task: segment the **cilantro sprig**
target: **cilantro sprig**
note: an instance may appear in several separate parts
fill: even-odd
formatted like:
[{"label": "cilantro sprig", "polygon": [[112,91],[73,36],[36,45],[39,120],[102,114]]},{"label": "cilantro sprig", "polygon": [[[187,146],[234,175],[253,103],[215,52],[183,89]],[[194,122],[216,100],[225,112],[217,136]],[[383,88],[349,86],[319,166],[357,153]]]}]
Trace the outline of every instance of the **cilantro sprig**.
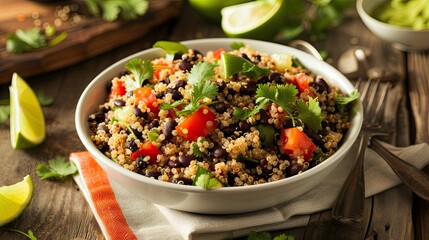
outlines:
[{"label": "cilantro sprig", "polygon": [[128,74],[125,82],[125,86],[127,91],[132,91],[137,88],[142,87],[144,81],[152,77],[154,72],[154,69],[150,60],[143,60],[139,58],[134,58],[132,59],[126,63],[125,68],[129,70],[134,76],[134,81]]},{"label": "cilantro sprig", "polygon": [[67,32],[63,32],[51,39],[49,39],[51,33],[47,32],[48,31],[43,32],[39,27],[35,27],[27,30],[17,29],[14,33],[10,33],[7,35],[6,46],[6,51],[14,53],[20,53],[32,51],[46,48],[54,46],[66,39],[68,35]]},{"label": "cilantro sprig", "polygon": [[34,234],[31,229],[26,233],[22,231],[16,229],[6,228],[1,228],[4,230],[18,233],[26,237],[31,240],[37,240],[37,238]]},{"label": "cilantro sprig", "polygon": [[65,158],[60,156],[56,156],[56,157],[48,161],[48,166],[47,166],[43,164],[39,164],[36,168],[37,175],[43,179],[48,179],[52,178],[59,179],[64,179],[64,178],[77,172],[77,168],[74,164],[70,162],[66,162]]},{"label": "cilantro sprig", "polygon": [[253,109],[240,109],[236,107],[234,109],[233,116],[241,120],[244,120],[258,112],[266,106],[269,102],[273,102],[283,108],[291,119],[294,125],[295,123],[295,118],[299,119],[316,132],[321,129],[322,129],[321,124],[322,119],[321,110],[317,99],[310,97],[308,103],[301,99],[297,99],[298,90],[295,85],[291,84],[277,85],[259,84],[256,93],[256,107]]},{"label": "cilantro sprig", "polygon": [[207,170],[203,167],[199,165],[198,166],[197,171],[195,177],[193,181],[193,185],[201,187],[207,190],[211,190],[217,188],[223,187],[223,184],[216,178],[212,176],[211,172]]},{"label": "cilantro sprig", "polygon": [[342,105],[346,105],[351,102],[359,98],[359,92],[355,89],[350,93],[345,96],[340,95],[336,95],[336,97],[335,97],[338,104]]},{"label": "cilantro sprig", "polygon": [[134,19],[145,14],[149,6],[149,2],[146,0],[126,0],[116,1],[94,0],[85,0],[86,5],[91,14],[95,16],[101,16],[105,21],[112,22],[120,18],[127,20]]},{"label": "cilantro sprig", "polygon": [[171,61],[174,59],[174,55],[177,54],[183,54],[188,52],[188,47],[178,42],[168,41],[158,41],[152,46],[155,47],[162,48],[166,53],[166,59]]},{"label": "cilantro sprig", "polygon": [[191,95],[189,103],[188,104],[185,100],[177,101],[171,104],[165,103],[161,104],[161,109],[166,110],[173,109],[181,105],[185,105],[182,110],[177,111],[177,115],[191,114],[202,106],[201,100],[207,98],[214,99],[217,95],[218,91],[218,87],[215,83],[210,81],[215,74],[214,69],[215,66],[211,63],[207,62],[200,62],[195,65],[187,75],[187,79],[188,83],[192,84]]}]

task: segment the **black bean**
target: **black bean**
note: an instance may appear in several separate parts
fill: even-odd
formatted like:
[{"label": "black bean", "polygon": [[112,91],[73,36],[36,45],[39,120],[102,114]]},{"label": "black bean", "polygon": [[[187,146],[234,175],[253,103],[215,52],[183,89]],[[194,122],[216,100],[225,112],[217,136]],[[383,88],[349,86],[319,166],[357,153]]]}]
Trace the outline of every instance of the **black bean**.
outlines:
[{"label": "black bean", "polygon": [[325,143],[320,135],[312,130],[313,129],[307,129],[305,132],[308,137],[313,140],[313,142],[319,146],[324,146],[324,142]]},{"label": "black bean", "polygon": [[324,91],[328,92],[328,93],[330,92],[330,88],[329,86],[323,78],[320,77],[316,79],[316,83],[317,83],[321,86],[323,86]]},{"label": "black bean", "polygon": [[170,83],[170,79],[168,74],[161,82],[166,83],[164,84],[169,84]]},{"label": "black bean", "polygon": [[187,167],[191,164],[189,163],[196,157],[194,157],[190,155],[180,155],[178,158],[178,160],[183,167]]},{"label": "black bean", "polygon": [[271,82],[273,81],[280,84],[281,83],[283,82],[281,74],[276,72],[271,73],[268,77],[270,83]]},{"label": "black bean", "polygon": [[100,151],[104,153],[105,152],[110,151],[110,148],[108,143],[106,142],[102,142],[100,146],[99,144],[97,147]]},{"label": "black bean", "polygon": [[158,119],[154,119],[153,121],[148,124],[148,128],[151,129],[159,126],[159,120]]},{"label": "black bean", "polygon": [[165,123],[164,124],[163,129],[162,127],[162,132],[165,136],[167,140],[171,138],[173,136],[172,132],[175,128],[177,126],[177,122],[174,120],[170,120]]},{"label": "black bean", "polygon": [[183,97],[179,90],[170,88],[167,88],[166,92],[167,94],[171,94],[172,98],[172,99],[177,100],[179,100],[183,98]]},{"label": "black bean", "polygon": [[145,161],[144,160],[145,157],[143,156],[139,156],[136,161],[136,165],[139,170],[141,171],[145,169],[148,165],[149,164]]},{"label": "black bean", "polygon": [[168,160],[167,165],[172,168],[178,168],[180,166],[180,162],[172,160]]},{"label": "black bean", "polygon": [[220,113],[224,113],[227,109],[227,107],[225,103],[221,102],[218,102],[214,104],[213,107],[214,108],[216,112]]},{"label": "black bean", "polygon": [[239,176],[238,175],[230,172],[228,172],[227,175],[228,186],[234,186],[235,184],[235,178]]},{"label": "black bean", "polygon": [[283,121],[283,128],[292,128],[294,127],[292,119],[287,119]]},{"label": "black bean", "polygon": [[103,122],[104,122],[105,118],[105,114],[104,113],[100,111],[101,112],[97,112],[90,115],[88,121],[94,121],[98,123]]},{"label": "black bean", "polygon": [[175,53],[174,56],[173,60],[177,60],[182,58],[182,55],[178,53]]},{"label": "black bean", "polygon": [[267,112],[265,110],[261,110],[260,113],[260,118],[259,122],[262,124],[268,124],[269,117]]},{"label": "black bean", "polygon": [[138,107],[136,106],[134,106],[133,111],[133,112],[137,117],[146,118],[147,118],[147,112],[140,111],[142,110]]},{"label": "black bean", "polygon": [[161,174],[161,173],[155,170],[151,171],[150,171],[145,174],[146,177],[152,178],[152,177],[156,179],[158,179],[158,178]]},{"label": "black bean", "polygon": [[180,178],[174,178],[172,179],[172,183],[178,184],[179,183],[183,184],[184,185],[191,185],[193,184],[193,180],[188,178],[182,177],[178,177]]},{"label": "black bean", "polygon": [[303,168],[302,165],[297,164],[293,164],[287,168],[287,170],[288,176],[292,176],[298,174],[302,169]]},{"label": "black bean", "polygon": [[251,126],[251,124],[244,120],[243,120],[239,122],[239,130],[244,131],[242,132],[246,132],[250,130]]},{"label": "black bean", "polygon": [[176,80],[174,83],[175,89],[179,89],[180,87],[184,88],[187,84],[187,82],[183,80]]},{"label": "black bean", "polygon": [[246,85],[241,87],[240,92],[241,93],[245,95],[254,95],[256,93],[257,85],[255,82],[248,82]]},{"label": "black bean", "polygon": [[227,155],[227,151],[221,147],[217,147],[213,152],[213,156],[216,158],[225,158]]},{"label": "black bean", "polygon": [[238,124],[232,124],[230,125],[229,126],[222,129],[222,133],[223,132],[225,137],[227,137],[235,134],[233,133],[238,130]]},{"label": "black bean", "polygon": [[186,60],[182,60],[179,64],[179,69],[184,72],[190,72],[193,66],[193,64]]},{"label": "black bean", "polygon": [[106,84],[106,92],[109,93],[111,92],[113,83],[111,82],[113,81],[108,81]]},{"label": "black bean", "polygon": [[107,132],[105,133],[109,133],[109,128],[104,124],[99,124],[97,128],[97,130],[101,130]]},{"label": "black bean", "polygon": [[218,82],[217,80],[216,84],[218,87],[218,92],[223,92],[224,88],[225,90],[226,84],[225,82]]},{"label": "black bean", "polygon": [[161,99],[165,96],[165,92],[156,92],[155,96],[156,96],[157,99]]},{"label": "black bean", "polygon": [[259,55],[257,55],[253,57],[253,62],[255,63],[259,63],[261,60],[261,56]]},{"label": "black bean", "polygon": [[133,152],[137,151],[138,150],[138,146],[135,142],[134,140],[128,140],[130,141],[126,141],[125,146],[125,147],[129,149]]},{"label": "black bean", "polygon": [[231,95],[232,96],[236,94],[237,92],[234,90],[230,88],[228,88],[228,95]]},{"label": "black bean", "polygon": [[126,94],[127,97],[129,98],[133,96],[134,95],[134,91],[128,91]]},{"label": "black bean", "polygon": [[121,107],[126,105],[125,101],[124,101],[120,99],[115,99],[114,101],[114,105],[120,107]]},{"label": "black bean", "polygon": [[243,53],[242,52],[241,57],[249,61],[251,61],[249,57],[248,58],[247,54]]},{"label": "black bean", "polygon": [[309,164],[308,169],[312,168],[317,165],[316,161],[312,160],[314,161],[309,161]]},{"label": "black bean", "polygon": [[269,83],[270,82],[268,76],[263,76],[257,80],[257,82],[262,84],[267,83]]}]

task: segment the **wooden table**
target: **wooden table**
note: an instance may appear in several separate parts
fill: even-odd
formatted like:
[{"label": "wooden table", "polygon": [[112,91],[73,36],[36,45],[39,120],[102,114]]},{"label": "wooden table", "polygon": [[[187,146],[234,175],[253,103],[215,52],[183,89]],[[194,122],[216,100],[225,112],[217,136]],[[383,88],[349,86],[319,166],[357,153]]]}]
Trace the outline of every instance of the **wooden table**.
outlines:
[{"label": "wooden table", "polygon": [[[167,40],[178,41],[198,38],[225,37],[219,25],[207,22],[194,12],[186,3],[179,18],[154,29],[148,34],[140,39],[90,59],[62,69],[26,78],[33,89],[55,98],[55,104],[44,108],[47,126],[47,140],[39,146],[28,150],[12,150],[9,141],[9,123],[0,125],[1,152],[0,185],[8,185],[21,180],[25,175],[30,174],[34,179],[35,193],[31,203],[21,216],[6,227],[25,231],[31,229],[39,239],[104,239],[99,227],[86,201],[75,183],[70,179],[63,182],[41,180],[36,174],[35,169],[38,164],[43,163],[56,156],[68,156],[71,152],[85,150],[75,131],[74,122],[75,107],[81,93],[89,82],[106,67],[126,56],[149,47],[157,40]],[[354,11],[341,25],[331,30],[324,41],[313,42],[318,49],[327,51],[334,66],[341,53],[354,44],[369,47],[372,51],[372,64],[398,70],[402,73],[403,81],[405,105],[409,113],[409,117],[401,118],[398,122],[410,120],[409,139],[395,142],[399,145],[405,146],[414,143],[429,142],[428,100],[429,86],[429,52],[403,53],[395,49],[389,44],[380,40],[367,30]],[[305,239],[429,239],[429,205],[415,196],[404,186],[399,186],[367,199],[364,223],[355,225],[343,225],[336,223],[330,218],[329,211],[313,214],[307,227],[282,231],[294,236],[296,240]],[[22,235],[0,229],[0,239],[25,239]],[[0,98],[8,98],[8,84],[2,84],[0,88]]]}]

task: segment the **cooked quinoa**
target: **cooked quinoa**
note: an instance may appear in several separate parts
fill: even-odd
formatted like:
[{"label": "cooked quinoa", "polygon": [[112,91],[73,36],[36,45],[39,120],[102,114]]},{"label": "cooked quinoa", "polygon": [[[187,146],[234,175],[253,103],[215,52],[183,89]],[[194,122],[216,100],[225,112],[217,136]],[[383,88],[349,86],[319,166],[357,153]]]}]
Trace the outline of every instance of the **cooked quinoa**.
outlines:
[{"label": "cooked quinoa", "polygon": [[[254,77],[242,70],[227,77],[219,54],[224,50],[210,51],[204,54],[195,49],[188,49],[184,54],[176,54],[173,60],[162,58],[150,60],[153,73],[132,90],[127,86],[130,80],[137,80],[132,71],[125,69],[109,82],[107,87],[108,95],[107,101],[99,106],[99,111],[92,114],[88,120],[91,133],[91,139],[100,151],[119,165],[129,170],[151,178],[179,184],[192,185],[199,166],[204,168],[224,186],[240,186],[257,184],[280,180],[303,172],[327,160],[340,146],[345,134],[350,127],[350,115],[348,107],[340,105],[337,101],[337,96],[345,96],[337,87],[329,85],[322,77],[314,74],[294,60],[293,56],[281,55],[271,55],[254,50],[251,46],[246,46],[228,52],[264,70],[264,74]],[[262,86],[275,88],[282,85],[290,85],[296,89],[296,97],[310,106],[310,101],[317,103],[320,110],[319,128],[311,127],[301,118],[295,107],[290,113],[274,101],[266,101],[259,111],[241,117],[237,114],[240,110],[248,112],[261,104],[257,100],[258,90]],[[195,66],[201,63],[211,63],[214,73],[205,81],[218,91],[214,97],[203,97],[195,100],[195,80],[190,81],[190,72],[196,73]],[[186,113],[182,112],[193,100],[198,106]],[[299,136],[302,140],[293,140],[294,136]]]}]

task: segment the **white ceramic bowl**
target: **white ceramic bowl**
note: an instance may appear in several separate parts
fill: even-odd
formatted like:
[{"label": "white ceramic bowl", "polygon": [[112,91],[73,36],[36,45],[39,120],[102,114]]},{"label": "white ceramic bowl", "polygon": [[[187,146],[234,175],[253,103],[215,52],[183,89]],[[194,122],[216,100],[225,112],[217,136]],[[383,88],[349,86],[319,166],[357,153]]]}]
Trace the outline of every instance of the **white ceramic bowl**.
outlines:
[{"label": "white ceramic bowl", "polygon": [[429,29],[416,31],[411,28],[400,27],[388,24],[375,19],[370,15],[374,10],[377,7],[387,0],[357,0],[356,5],[357,11],[360,17],[369,30],[382,39],[389,42],[394,43],[398,47],[403,50],[409,51],[429,49]]},{"label": "white ceramic bowl", "polygon": [[[335,154],[321,164],[302,173],[288,178],[273,182],[249,186],[220,188],[213,190],[205,190],[195,186],[179,185],[152,179],[125,169],[112,161],[97,149],[90,139],[90,134],[87,120],[89,115],[97,110],[97,106],[105,101],[107,97],[105,86],[111,79],[124,69],[124,64],[131,59],[137,57],[145,59],[153,59],[166,55],[162,49],[149,49],[130,56],[115,63],[97,76],[86,88],[80,98],[77,106],[75,119],[77,131],[81,141],[94,158],[106,172],[109,176],[129,191],[150,202],[171,208],[190,212],[214,214],[228,214],[255,211],[273,206],[295,198],[311,189],[317,185],[334,170],[337,165],[342,161],[359,134],[362,123],[361,103],[355,106],[355,113],[352,119],[352,124],[343,144]],[[221,48],[228,50],[232,42],[243,42],[250,45],[256,50],[269,53],[287,53],[296,56],[305,66],[309,66],[312,71],[323,76],[331,84],[337,86],[343,91],[348,93],[354,90],[353,85],[338,71],[328,64],[317,59],[306,53],[283,45],[253,40],[224,38],[209,39],[185,41],[181,42],[190,48],[196,49],[204,53],[210,50]]]}]

